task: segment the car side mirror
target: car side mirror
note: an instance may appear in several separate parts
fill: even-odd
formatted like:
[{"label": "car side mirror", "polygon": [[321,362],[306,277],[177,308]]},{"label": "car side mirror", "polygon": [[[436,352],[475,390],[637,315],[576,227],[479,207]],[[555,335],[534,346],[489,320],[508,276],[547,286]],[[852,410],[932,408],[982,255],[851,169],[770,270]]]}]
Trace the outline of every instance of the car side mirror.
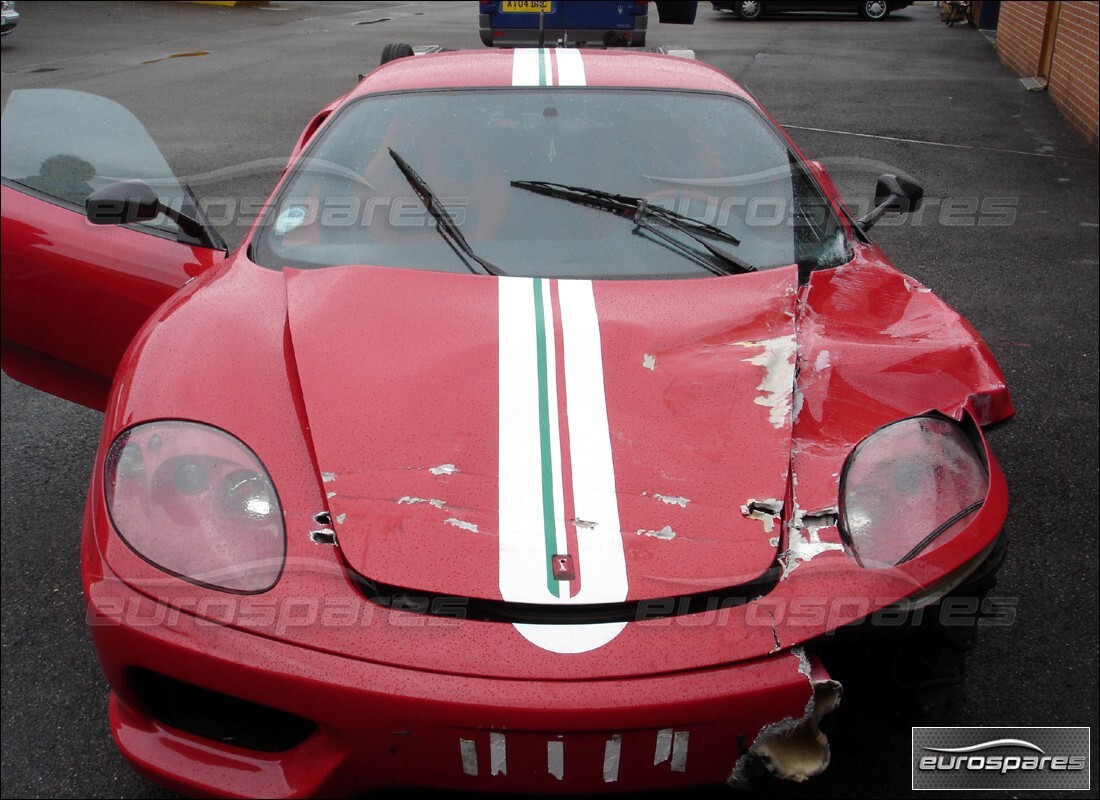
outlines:
[{"label": "car side mirror", "polygon": [[924,192],[920,185],[908,179],[891,174],[883,174],[878,178],[875,195],[875,208],[857,222],[865,232],[887,212],[900,213],[909,213],[920,208]]},{"label": "car side mirror", "polygon": [[115,182],[94,191],[86,198],[86,216],[89,221],[98,225],[126,224],[154,220],[161,212],[161,204],[158,196],[152,187],[144,181],[132,179]]},{"label": "car side mirror", "polygon": [[89,194],[85,202],[85,215],[90,222],[97,225],[117,225],[152,221],[162,214],[177,225],[187,242],[224,251],[228,251],[224,241],[206,222],[192,195],[188,194],[194,214],[176,210],[162,202],[154,189],[147,182],[137,179],[128,179],[109,184]]}]

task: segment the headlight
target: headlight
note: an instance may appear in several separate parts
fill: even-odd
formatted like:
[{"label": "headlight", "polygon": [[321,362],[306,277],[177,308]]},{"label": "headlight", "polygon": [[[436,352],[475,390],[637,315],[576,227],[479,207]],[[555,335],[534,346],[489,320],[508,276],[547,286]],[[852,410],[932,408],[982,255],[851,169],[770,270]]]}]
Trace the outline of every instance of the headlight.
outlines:
[{"label": "headlight", "polygon": [[840,486],[840,531],[847,545],[864,567],[881,568],[903,563],[950,540],[965,527],[967,518],[981,507],[987,494],[989,479],[986,463],[963,427],[947,417],[931,415],[899,420],[875,431],[855,447],[845,463]]},{"label": "headlight", "polygon": [[279,578],[285,557],[286,539],[282,511],[274,485],[258,457],[239,440],[224,431],[199,423],[170,420],[139,424],[118,435],[108,453],[105,468],[105,490],[108,512],[119,535],[137,554],[162,570],[194,582],[231,592],[254,593],[270,589]]}]

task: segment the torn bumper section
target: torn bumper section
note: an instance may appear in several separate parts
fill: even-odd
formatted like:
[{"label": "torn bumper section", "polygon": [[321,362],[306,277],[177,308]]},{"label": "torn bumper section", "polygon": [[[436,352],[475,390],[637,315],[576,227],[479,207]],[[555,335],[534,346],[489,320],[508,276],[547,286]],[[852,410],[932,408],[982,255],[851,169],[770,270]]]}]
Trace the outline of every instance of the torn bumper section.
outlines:
[{"label": "torn bumper section", "polygon": [[826,736],[820,729],[820,721],[839,706],[842,694],[842,685],[830,677],[818,659],[806,655],[802,648],[796,648],[792,651],[800,660],[799,672],[809,681],[810,697],[801,718],[788,717],[762,727],[747,752],[738,761],[728,781],[731,786],[742,787],[748,783],[753,765],[761,766],[777,779],[801,782],[824,771],[830,763],[830,747]]}]

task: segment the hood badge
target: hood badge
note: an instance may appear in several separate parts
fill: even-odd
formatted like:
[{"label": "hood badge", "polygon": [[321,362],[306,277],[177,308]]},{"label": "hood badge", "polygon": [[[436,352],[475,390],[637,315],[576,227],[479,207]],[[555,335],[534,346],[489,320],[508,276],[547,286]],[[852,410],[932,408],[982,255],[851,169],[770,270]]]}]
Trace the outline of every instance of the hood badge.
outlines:
[{"label": "hood badge", "polygon": [[574,581],[576,577],[573,556],[568,554],[562,555],[556,554],[551,557],[553,578],[559,581]]}]

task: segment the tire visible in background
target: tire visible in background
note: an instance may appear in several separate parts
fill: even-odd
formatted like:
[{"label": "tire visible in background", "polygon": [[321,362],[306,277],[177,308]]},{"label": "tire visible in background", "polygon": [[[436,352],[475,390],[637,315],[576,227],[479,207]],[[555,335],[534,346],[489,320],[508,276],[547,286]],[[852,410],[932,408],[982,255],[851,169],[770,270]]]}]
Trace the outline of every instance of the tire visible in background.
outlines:
[{"label": "tire visible in background", "polygon": [[414,52],[412,46],[406,43],[389,43],[384,46],[381,57],[380,64],[385,64],[396,59],[413,56]]},{"label": "tire visible in background", "polygon": [[890,11],[889,4],[883,0],[868,0],[860,3],[859,12],[860,16],[868,20],[885,20],[889,15]]},{"label": "tire visible in background", "polygon": [[755,20],[760,18],[764,11],[763,2],[757,1],[738,2],[735,8],[735,13],[738,18],[745,20]]}]

